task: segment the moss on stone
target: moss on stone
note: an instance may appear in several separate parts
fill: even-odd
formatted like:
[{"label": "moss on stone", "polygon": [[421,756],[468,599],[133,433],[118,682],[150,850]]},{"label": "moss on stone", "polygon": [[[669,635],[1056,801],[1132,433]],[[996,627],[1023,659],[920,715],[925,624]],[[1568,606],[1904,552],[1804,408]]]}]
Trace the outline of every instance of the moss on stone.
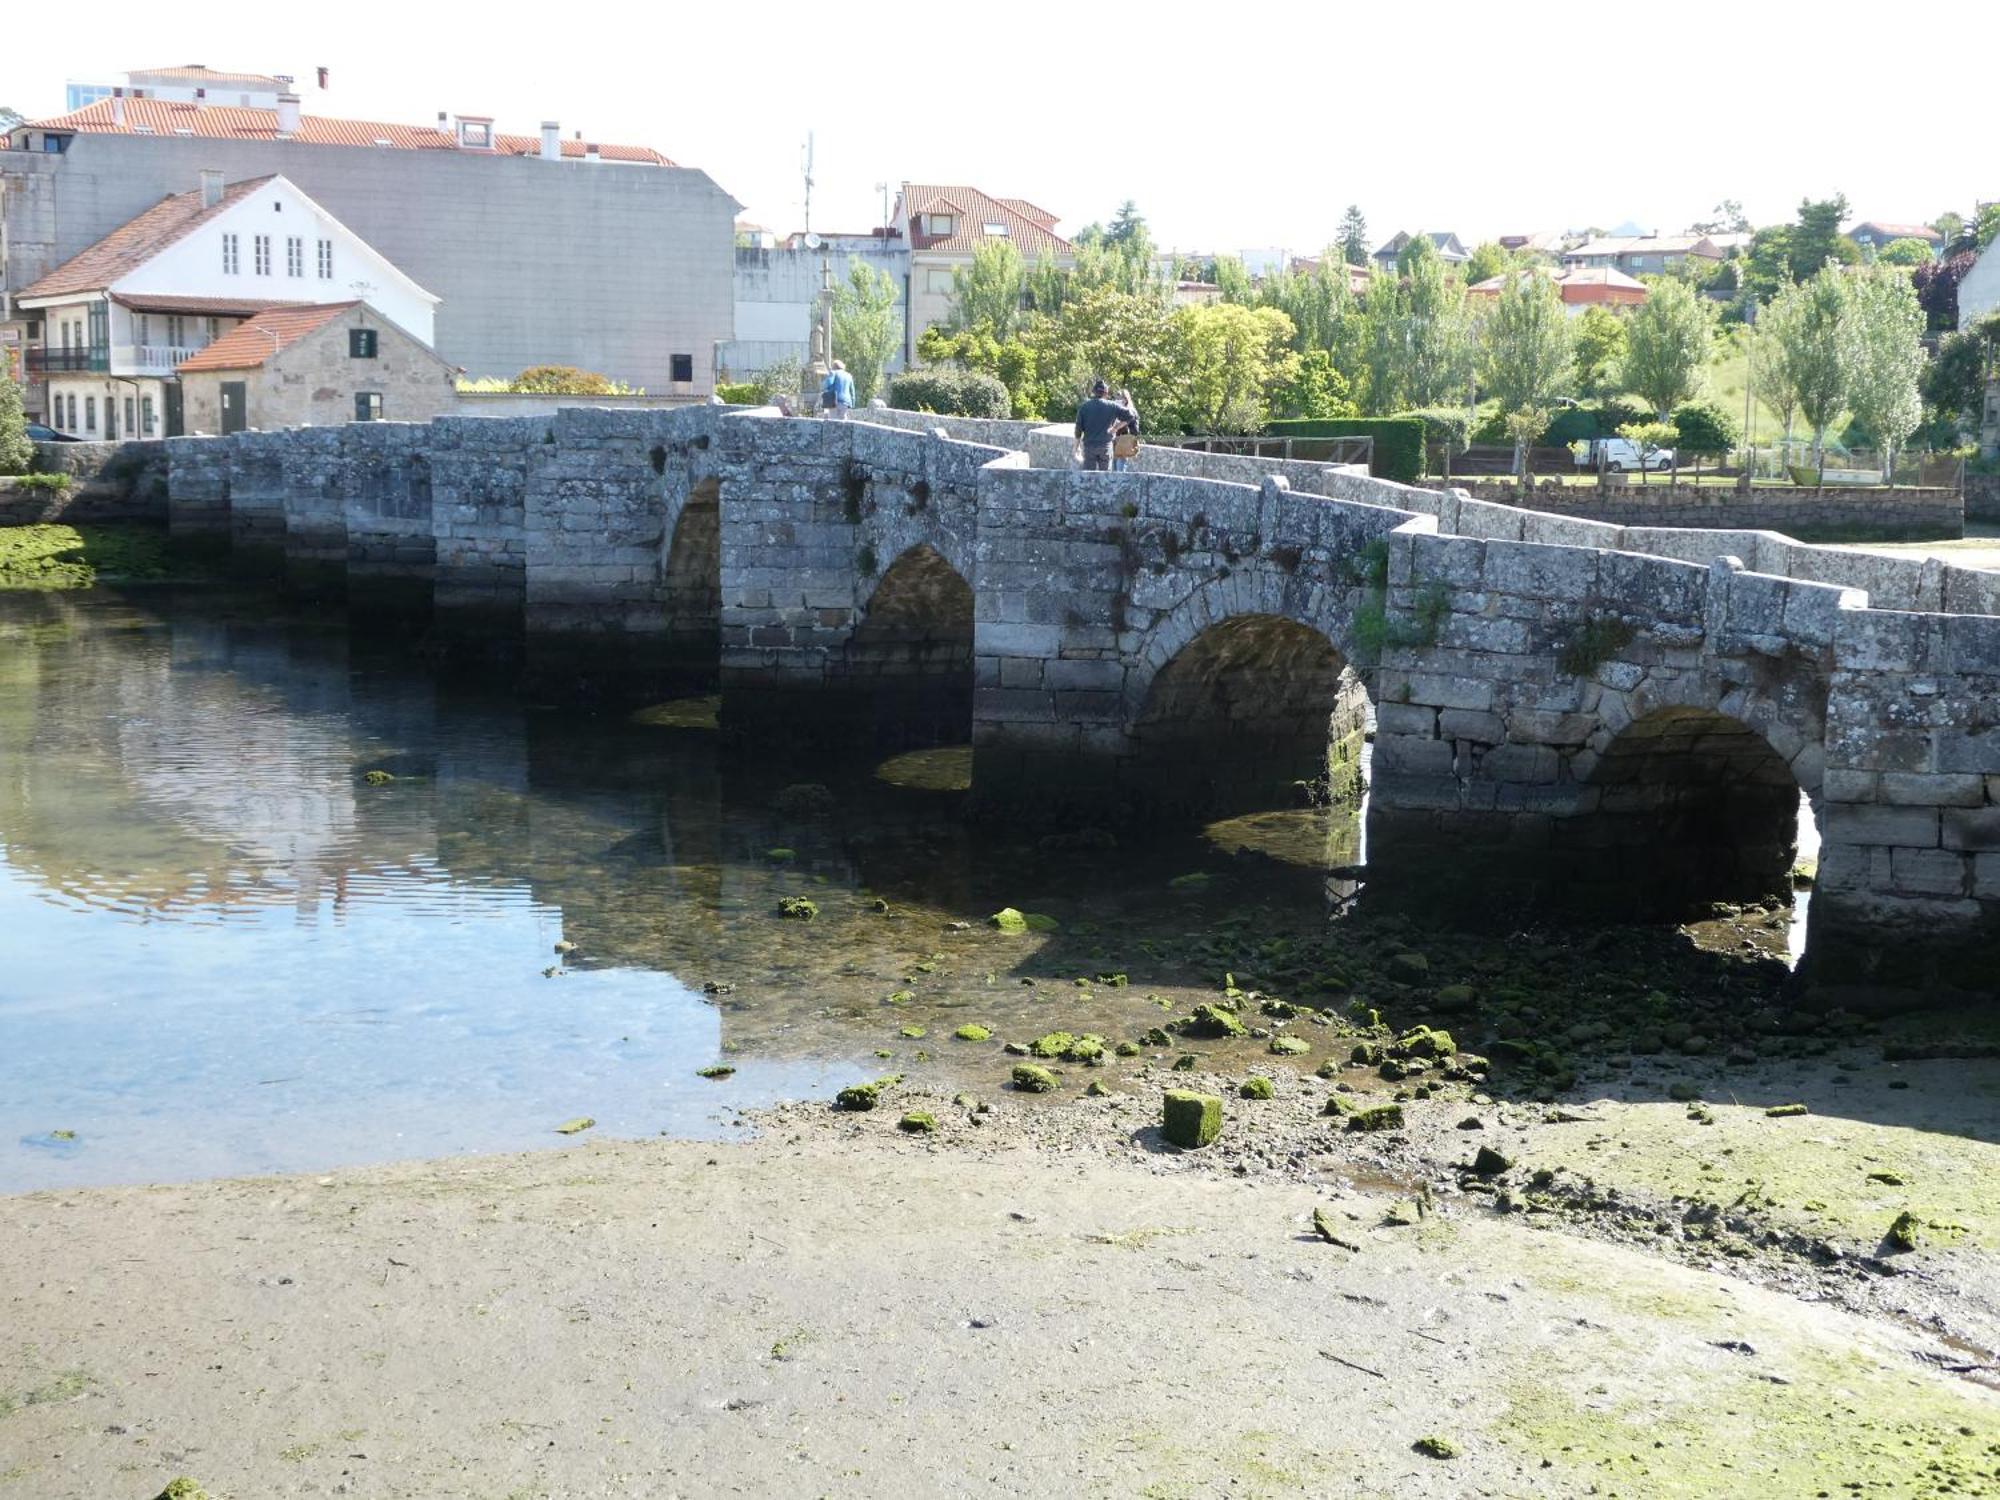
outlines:
[{"label": "moss on stone", "polygon": [[1053,1092],[1060,1087],[1060,1081],[1055,1073],[1044,1067],[1033,1064],[1018,1064],[1012,1070],[1011,1077],[1014,1088],[1019,1091],[1033,1093]]},{"label": "moss on stone", "polygon": [[1162,1132],[1169,1142],[1184,1149],[1197,1149],[1214,1142],[1222,1127],[1222,1100],[1216,1096],[1181,1090],[1170,1090],[1164,1094]]},{"label": "moss on stone", "polygon": [[796,860],[797,856],[795,849],[780,846],[771,848],[766,850],[764,856],[767,861],[774,863],[790,863]]},{"label": "moss on stone", "polygon": [[878,1082],[846,1086],[838,1091],[834,1099],[834,1108],[841,1111],[858,1112],[873,1111],[878,1105],[882,1085]]},{"label": "moss on stone", "polygon": [[925,1111],[909,1111],[898,1120],[898,1129],[910,1133],[935,1133],[938,1128],[938,1123],[934,1115]]},{"label": "moss on stone", "polygon": [[1028,929],[1025,915],[1016,908],[1006,907],[992,914],[988,920],[990,925],[1007,934],[1016,935],[1025,933]]},{"label": "moss on stone", "polygon": [[1077,1039],[1070,1032],[1057,1031],[1045,1034],[1029,1044],[1029,1054],[1041,1058],[1062,1058],[1072,1049]]},{"label": "moss on stone", "polygon": [[1256,1100],[1268,1100],[1274,1098],[1274,1088],[1270,1079],[1260,1076],[1251,1076],[1242,1083],[1238,1091],[1240,1097]]},{"label": "moss on stone", "polygon": [[1143,1049],[1137,1042],[1128,1039],[1118,1042],[1114,1050],[1117,1056],[1124,1058],[1134,1057],[1140,1055]]},{"label": "moss on stone", "polygon": [[1456,1444],[1449,1439],[1435,1434],[1430,1434],[1419,1438],[1412,1444],[1413,1451],[1430,1458],[1441,1460],[1449,1460],[1459,1456],[1460,1450]]},{"label": "moss on stone", "polygon": [[706,1079],[722,1079],[732,1076],[736,1070],[732,1065],[718,1064],[701,1068],[696,1071],[697,1076]]},{"label": "moss on stone", "polygon": [[1482,1145],[1478,1150],[1472,1164],[1472,1171],[1479,1176],[1496,1176],[1509,1171],[1513,1165],[1512,1161],[1502,1153],[1489,1146]]},{"label": "moss on stone", "polygon": [[379,769],[372,769],[364,773],[363,778],[364,783],[370,786],[381,786],[391,783],[396,779],[391,772]]},{"label": "moss on stone", "polygon": [[1269,1052],[1282,1056],[1299,1056],[1309,1054],[1312,1046],[1306,1039],[1297,1036],[1281,1034],[1272,1038],[1269,1044]]},{"label": "moss on stone", "polygon": [[210,1493],[191,1477],[179,1476],[168,1483],[154,1500],[212,1500]]},{"label": "moss on stone", "polygon": [[1102,1038],[1092,1035],[1086,1035],[1076,1039],[1072,1045],[1062,1054],[1065,1060],[1092,1067],[1102,1066],[1105,1058],[1105,1048]]},{"label": "moss on stone", "polygon": [[924,1038],[927,1034],[926,1028],[920,1025],[909,1025],[901,1028],[899,1034],[902,1038],[915,1040]]},{"label": "moss on stone", "polygon": [[1351,1131],[1374,1132],[1402,1129],[1405,1123],[1404,1114],[1401,1104],[1389,1103],[1358,1109],[1348,1117],[1346,1128]]},{"label": "moss on stone", "polygon": [[1103,1097],[1109,1094],[1109,1090],[1099,1079],[1092,1079],[1083,1092],[1089,1097]]},{"label": "moss on stone", "polygon": [[978,1042],[989,1040],[993,1034],[990,1028],[978,1023],[967,1023],[956,1028],[953,1034],[955,1038],[963,1041]]},{"label": "moss on stone", "polygon": [[557,1125],[554,1132],[566,1135],[574,1135],[594,1127],[597,1122],[591,1117],[578,1117]]},{"label": "moss on stone", "polygon": [[1225,1006],[1213,1003],[1203,1003],[1195,1007],[1193,1012],[1181,1025],[1180,1029],[1185,1035],[1210,1038],[1239,1037],[1247,1034],[1247,1028],[1234,1012]]},{"label": "moss on stone", "polygon": [[1767,1107],[1764,1112],[1767,1117],[1776,1118],[1803,1116],[1809,1113],[1808,1106],[1800,1101]]},{"label": "moss on stone", "polygon": [[780,915],[787,918],[810,921],[820,913],[816,903],[809,898],[800,896],[782,898],[777,906]]},{"label": "moss on stone", "polygon": [[1887,1231],[1887,1240],[1898,1251],[1913,1251],[1919,1248],[1921,1241],[1921,1222],[1915,1214],[1906,1210],[1899,1213]]},{"label": "moss on stone", "polygon": [[1401,1056],[1421,1058],[1436,1058],[1449,1056],[1457,1050],[1455,1041],[1448,1031],[1419,1026],[1400,1035],[1393,1046]]}]

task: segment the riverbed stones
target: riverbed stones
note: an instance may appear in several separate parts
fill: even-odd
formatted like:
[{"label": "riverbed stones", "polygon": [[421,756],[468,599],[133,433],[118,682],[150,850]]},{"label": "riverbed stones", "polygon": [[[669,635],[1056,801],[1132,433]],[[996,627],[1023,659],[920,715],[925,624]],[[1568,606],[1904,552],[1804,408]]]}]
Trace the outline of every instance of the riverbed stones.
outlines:
[{"label": "riverbed stones", "polygon": [[1405,1121],[1403,1107],[1396,1102],[1360,1108],[1347,1118],[1346,1128],[1351,1131],[1362,1132],[1380,1132],[1404,1129]]},{"label": "riverbed stones", "polygon": [[1223,1103],[1219,1097],[1186,1090],[1169,1090],[1163,1096],[1162,1135],[1171,1143],[1184,1149],[1198,1149],[1212,1143],[1220,1134],[1223,1121]]}]

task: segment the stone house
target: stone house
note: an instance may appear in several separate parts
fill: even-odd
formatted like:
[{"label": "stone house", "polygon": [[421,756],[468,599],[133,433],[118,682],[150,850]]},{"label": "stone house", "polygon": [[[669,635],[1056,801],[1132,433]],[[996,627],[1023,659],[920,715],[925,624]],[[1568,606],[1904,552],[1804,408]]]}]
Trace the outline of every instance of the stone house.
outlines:
[{"label": "stone house", "polygon": [[455,370],[419,339],[362,301],[323,306],[270,308],[250,318],[180,365],[186,428],[191,433],[221,433],[387,420],[422,421],[456,411]]}]

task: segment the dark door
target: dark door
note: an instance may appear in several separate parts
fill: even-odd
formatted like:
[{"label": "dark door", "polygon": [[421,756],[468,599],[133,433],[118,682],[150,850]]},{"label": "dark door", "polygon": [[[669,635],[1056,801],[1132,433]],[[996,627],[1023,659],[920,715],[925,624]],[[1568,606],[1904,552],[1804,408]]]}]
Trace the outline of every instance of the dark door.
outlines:
[{"label": "dark door", "polygon": [[243,431],[246,427],[245,413],[246,397],[246,387],[243,381],[221,383],[220,390],[221,416],[220,420],[221,434],[226,435]]},{"label": "dark door", "polygon": [[182,388],[178,381],[171,381],[164,384],[164,435],[170,437],[184,436],[183,397]]}]

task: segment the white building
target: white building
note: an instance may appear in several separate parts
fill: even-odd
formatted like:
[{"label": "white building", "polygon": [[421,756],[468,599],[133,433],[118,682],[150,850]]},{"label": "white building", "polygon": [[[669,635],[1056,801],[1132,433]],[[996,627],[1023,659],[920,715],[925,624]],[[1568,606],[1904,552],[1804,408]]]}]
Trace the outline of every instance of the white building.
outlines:
[{"label": "white building", "polygon": [[203,172],[198,189],[170,196],[22,290],[15,303],[28,321],[27,371],[30,381],[45,381],[48,425],[84,439],[173,436],[182,430],[178,365],[255,314],[273,307],[365,301],[428,346],[432,343],[437,298],[419,286],[282,176],[268,176],[225,186],[219,172]]},{"label": "white building", "polygon": [[1984,318],[2000,310],[2000,239],[1996,239],[1980,256],[1958,283],[1958,327],[1960,331],[1970,331]]}]

